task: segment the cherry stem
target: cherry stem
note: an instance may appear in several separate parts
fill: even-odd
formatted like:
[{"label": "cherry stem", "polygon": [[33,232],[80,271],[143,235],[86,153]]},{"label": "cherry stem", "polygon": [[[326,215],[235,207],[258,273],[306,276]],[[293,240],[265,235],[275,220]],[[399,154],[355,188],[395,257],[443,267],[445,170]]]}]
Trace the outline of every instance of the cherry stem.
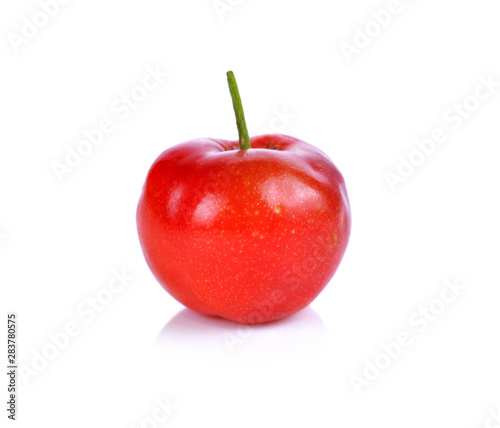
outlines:
[{"label": "cherry stem", "polygon": [[234,74],[232,71],[227,71],[227,77],[228,83],[233,105],[233,108],[235,113],[237,125],[239,136],[239,149],[243,150],[251,148],[249,135],[247,128],[242,104],[238,88]]}]

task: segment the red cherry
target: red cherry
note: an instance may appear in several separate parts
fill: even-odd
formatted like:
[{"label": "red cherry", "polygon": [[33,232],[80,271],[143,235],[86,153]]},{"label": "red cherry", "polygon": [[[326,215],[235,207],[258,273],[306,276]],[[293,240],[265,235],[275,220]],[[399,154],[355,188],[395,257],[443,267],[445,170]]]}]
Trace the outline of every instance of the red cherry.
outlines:
[{"label": "red cherry", "polygon": [[227,72],[240,135],[239,142],[216,139],[196,139],[176,145],[165,151],[154,162],[147,176],[137,210],[137,224],[140,241],[147,263],[160,284],[176,299],[189,308],[202,314],[221,317],[245,324],[255,324],[284,318],[309,305],[329,282],[337,269],[347,247],[351,223],[350,208],[343,177],[325,153],[310,144],[289,136],[277,134],[248,138],[241,101],[232,72]]}]

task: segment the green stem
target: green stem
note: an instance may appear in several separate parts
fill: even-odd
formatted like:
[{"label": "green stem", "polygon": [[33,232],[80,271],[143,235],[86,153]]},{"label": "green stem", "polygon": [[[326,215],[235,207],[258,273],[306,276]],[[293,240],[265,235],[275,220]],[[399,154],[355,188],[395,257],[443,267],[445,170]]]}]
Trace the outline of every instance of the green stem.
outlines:
[{"label": "green stem", "polygon": [[237,125],[239,136],[239,148],[243,150],[251,148],[250,144],[250,140],[245,120],[243,108],[238,88],[235,77],[232,71],[227,71],[227,77],[229,88],[231,95],[233,104],[233,108],[235,113]]}]

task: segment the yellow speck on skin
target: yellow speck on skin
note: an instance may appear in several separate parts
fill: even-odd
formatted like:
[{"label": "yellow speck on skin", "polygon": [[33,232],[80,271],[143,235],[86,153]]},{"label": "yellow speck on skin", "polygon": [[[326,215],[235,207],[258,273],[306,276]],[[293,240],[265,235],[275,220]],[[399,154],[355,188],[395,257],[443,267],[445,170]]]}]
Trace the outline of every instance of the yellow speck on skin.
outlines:
[{"label": "yellow speck on skin", "polygon": [[292,230],[291,232],[292,234],[295,233],[295,230]]}]

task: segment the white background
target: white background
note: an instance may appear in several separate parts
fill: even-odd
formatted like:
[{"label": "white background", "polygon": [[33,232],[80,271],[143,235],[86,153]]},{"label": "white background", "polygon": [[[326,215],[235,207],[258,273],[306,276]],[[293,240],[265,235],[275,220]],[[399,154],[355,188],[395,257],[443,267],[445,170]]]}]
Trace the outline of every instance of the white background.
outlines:
[{"label": "white background", "polygon": [[[378,32],[372,13],[388,8],[388,1],[287,1],[243,0],[218,14],[211,0],[70,1],[16,51],[12,39],[41,8],[35,0],[2,1],[0,23],[3,40],[0,46],[0,273],[2,318],[10,311],[18,312],[19,362],[33,371],[19,379],[18,426],[85,427],[215,426],[220,427],[468,427],[500,426],[491,416],[500,408],[499,285],[500,86],[493,87],[487,99],[477,102],[472,98],[482,78],[500,82],[500,6],[497,0],[455,1],[403,0],[389,23],[347,59],[340,44],[364,43],[356,29]],[[199,137],[236,139],[237,134],[225,74],[230,68],[237,75],[251,136],[270,126],[322,148],[344,174],[352,206],[353,230],[347,253],[333,281],[309,308],[285,321],[243,331],[230,322],[204,318],[185,310],[158,285],[142,258],[135,227],[135,209],[148,168],[160,152],[177,143]],[[74,148],[104,117],[112,120],[115,128],[78,166],[58,180],[52,162],[65,162],[68,147]],[[385,177],[417,148],[415,140],[428,138],[436,127],[449,137],[392,191]],[[149,67],[168,71],[168,75],[124,121],[111,105],[143,81]],[[368,362],[384,361],[382,345],[395,341],[402,330],[413,340],[357,393],[351,376],[362,376]],[[87,298],[102,296],[115,270],[134,278],[98,312],[88,311]],[[473,112],[458,126],[442,115],[466,99]],[[438,299],[448,280],[467,288],[452,302],[440,306]],[[419,309],[430,306],[441,313],[421,331],[412,324]],[[165,423],[147,419],[158,414],[158,401],[168,399],[174,408]],[[45,352],[53,359],[34,370],[33,356]],[[79,333],[64,341],[60,333],[70,324]],[[7,376],[2,376],[2,402],[7,401]],[[283,124],[276,111],[294,115]],[[50,335],[61,338],[55,354]],[[232,347],[226,344],[228,337],[242,340]]]}]

